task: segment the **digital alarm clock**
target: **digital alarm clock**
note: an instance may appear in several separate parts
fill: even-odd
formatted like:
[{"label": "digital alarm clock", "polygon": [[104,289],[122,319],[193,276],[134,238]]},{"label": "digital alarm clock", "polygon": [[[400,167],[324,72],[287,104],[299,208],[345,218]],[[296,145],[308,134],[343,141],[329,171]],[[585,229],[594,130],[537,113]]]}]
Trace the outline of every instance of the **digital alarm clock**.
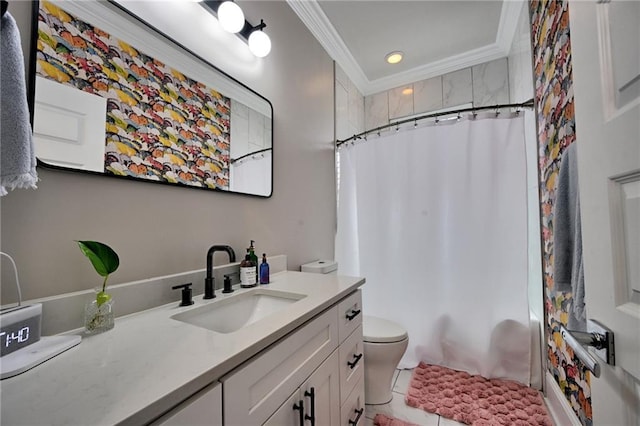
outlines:
[{"label": "digital alarm clock", "polygon": [[81,336],[75,335],[47,336],[41,338],[42,303],[12,308],[0,313],[0,379],[6,379],[24,372],[56,356],[81,342]]},{"label": "digital alarm clock", "polygon": [[0,314],[0,357],[11,354],[17,350],[40,341],[41,328],[42,304],[35,304],[26,306],[14,308],[8,312]]}]

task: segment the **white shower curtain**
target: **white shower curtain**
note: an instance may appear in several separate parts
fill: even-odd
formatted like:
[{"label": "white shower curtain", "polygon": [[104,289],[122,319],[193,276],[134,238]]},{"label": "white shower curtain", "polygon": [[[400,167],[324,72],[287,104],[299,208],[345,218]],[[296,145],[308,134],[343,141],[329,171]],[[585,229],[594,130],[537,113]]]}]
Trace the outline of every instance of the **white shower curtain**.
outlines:
[{"label": "white shower curtain", "polygon": [[339,149],[339,191],[336,254],[341,274],[367,277],[363,292],[364,313],[393,320],[404,326],[409,333],[409,346],[399,367],[412,368],[420,361],[445,366],[490,378],[501,377],[529,384],[529,349],[530,343],[527,286],[527,244],[526,177],[523,120],[522,116],[491,119],[464,119],[454,124],[441,124],[399,132],[393,132]]},{"label": "white shower curtain", "polygon": [[229,187],[230,191],[267,196],[271,194],[271,174],[272,155],[271,151],[266,151],[230,165],[230,182]]}]

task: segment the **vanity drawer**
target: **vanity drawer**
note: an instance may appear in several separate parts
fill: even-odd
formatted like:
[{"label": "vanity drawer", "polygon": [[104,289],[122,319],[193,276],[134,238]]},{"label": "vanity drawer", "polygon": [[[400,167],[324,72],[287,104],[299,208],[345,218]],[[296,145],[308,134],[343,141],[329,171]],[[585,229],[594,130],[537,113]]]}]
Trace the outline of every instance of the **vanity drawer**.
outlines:
[{"label": "vanity drawer", "polygon": [[340,426],[361,426],[365,424],[365,418],[364,377],[361,377],[350,394],[342,405],[341,410],[341,417]]},{"label": "vanity drawer", "polygon": [[354,387],[364,376],[364,356],[362,336],[362,324],[341,344],[339,349],[341,402],[343,403],[347,397],[352,391]]},{"label": "vanity drawer", "polygon": [[361,324],[363,315],[362,311],[361,290],[358,290],[348,296],[338,304],[338,314],[339,328],[338,332],[341,343]]},{"label": "vanity drawer", "polygon": [[223,384],[224,402],[224,425],[250,425],[263,424],[282,404],[338,346],[338,329],[336,308],[332,307],[279,342],[220,380]]}]

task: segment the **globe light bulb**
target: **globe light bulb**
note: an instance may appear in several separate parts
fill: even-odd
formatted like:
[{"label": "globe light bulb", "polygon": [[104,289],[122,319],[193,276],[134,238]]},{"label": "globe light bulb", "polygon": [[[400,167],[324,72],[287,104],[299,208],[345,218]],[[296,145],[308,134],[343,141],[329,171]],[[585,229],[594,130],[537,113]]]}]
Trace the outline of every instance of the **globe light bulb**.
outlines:
[{"label": "globe light bulb", "polygon": [[245,18],[241,8],[237,4],[232,1],[224,1],[219,7],[217,11],[218,19],[223,29],[231,33],[237,33],[243,29],[245,22]]},{"label": "globe light bulb", "polygon": [[262,31],[256,30],[251,33],[248,40],[249,49],[254,55],[261,58],[267,56],[271,49],[271,43],[270,39],[268,35]]}]

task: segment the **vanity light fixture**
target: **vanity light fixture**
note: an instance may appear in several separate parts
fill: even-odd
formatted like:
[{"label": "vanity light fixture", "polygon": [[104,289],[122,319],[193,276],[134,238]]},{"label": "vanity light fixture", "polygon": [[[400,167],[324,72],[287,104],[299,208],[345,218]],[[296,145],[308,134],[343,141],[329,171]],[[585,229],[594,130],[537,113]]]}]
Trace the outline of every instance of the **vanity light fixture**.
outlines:
[{"label": "vanity light fixture", "polygon": [[271,49],[271,41],[269,37],[263,30],[266,26],[266,25],[262,19],[260,24],[252,29],[250,34],[248,38],[248,42],[249,48],[254,55],[258,57],[264,57],[268,55]]},{"label": "vanity light fixture", "polygon": [[245,19],[244,14],[239,6],[231,0],[224,1],[210,0],[202,0],[200,3],[206,10],[216,16],[224,30],[236,34],[247,43],[250,50],[254,55],[261,58],[267,56],[271,49],[271,41],[268,35],[263,31],[266,25],[262,19],[258,25],[254,26]]},{"label": "vanity light fixture", "polygon": [[403,57],[403,53],[400,51],[393,51],[386,55],[385,58],[386,62],[390,64],[396,64],[402,61]]},{"label": "vanity light fixture", "polygon": [[223,29],[231,33],[237,33],[242,30],[245,24],[245,19],[243,11],[237,4],[230,0],[221,3],[217,9],[217,17]]}]

